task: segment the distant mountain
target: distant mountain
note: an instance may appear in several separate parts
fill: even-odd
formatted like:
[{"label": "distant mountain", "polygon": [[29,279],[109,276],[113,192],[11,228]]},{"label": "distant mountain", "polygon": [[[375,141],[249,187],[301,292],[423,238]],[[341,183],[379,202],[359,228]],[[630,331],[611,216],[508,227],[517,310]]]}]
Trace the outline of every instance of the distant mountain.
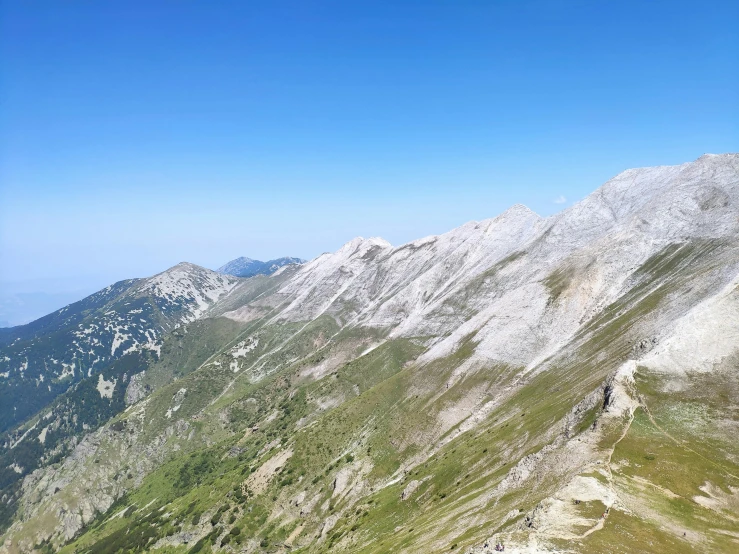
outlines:
[{"label": "distant mountain", "polygon": [[304,264],[305,260],[293,257],[284,257],[264,262],[246,257],[240,257],[229,262],[216,270],[220,273],[240,277],[251,277],[255,275],[269,275],[273,273],[283,266],[293,264]]},{"label": "distant mountain", "polygon": [[151,278],[122,281],[26,325],[4,329],[0,337],[0,432],[22,421],[79,380],[107,370],[111,364],[128,354],[159,351],[162,334],[173,328],[201,317],[213,303],[237,285],[238,280],[188,263],[182,263]]}]

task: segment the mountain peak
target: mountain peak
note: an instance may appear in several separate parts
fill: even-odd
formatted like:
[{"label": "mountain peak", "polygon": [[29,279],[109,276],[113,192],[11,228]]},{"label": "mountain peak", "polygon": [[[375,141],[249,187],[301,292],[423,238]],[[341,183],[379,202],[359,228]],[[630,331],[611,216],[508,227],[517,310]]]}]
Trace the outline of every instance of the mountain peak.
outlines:
[{"label": "mountain peak", "polygon": [[356,248],[362,245],[368,246],[393,247],[390,243],[384,239],[380,237],[374,237],[366,238],[358,236],[344,244],[340,249],[341,250]]},{"label": "mountain peak", "polygon": [[259,261],[260,260],[255,260],[251,258],[243,256],[241,256],[227,263],[230,263],[228,264],[237,263],[250,263],[255,261]]},{"label": "mountain peak", "polygon": [[523,204],[517,203],[510,207],[495,218],[510,218],[529,217],[534,216],[538,219],[542,219],[541,216]]},{"label": "mountain peak", "polygon": [[739,153],[725,153],[719,154],[709,153],[705,153],[696,160],[696,161],[704,159],[721,159],[723,158],[728,160],[735,158],[739,158]]},{"label": "mountain peak", "polygon": [[295,264],[303,264],[305,260],[294,257],[283,257],[271,260],[265,262],[242,256],[231,261],[217,269],[217,272],[238,277],[251,277],[257,275],[269,275],[275,272],[283,266]]},{"label": "mountain peak", "polygon": [[378,247],[383,249],[392,248],[392,245],[387,241],[379,237],[372,237],[365,239],[364,237],[358,236],[346,243],[335,253],[342,256],[352,256],[360,251],[363,252],[370,250],[371,248]]},{"label": "mountain peak", "polygon": [[177,269],[195,270],[200,269],[206,269],[194,263],[183,261],[168,269],[164,271],[166,272],[171,271]]}]

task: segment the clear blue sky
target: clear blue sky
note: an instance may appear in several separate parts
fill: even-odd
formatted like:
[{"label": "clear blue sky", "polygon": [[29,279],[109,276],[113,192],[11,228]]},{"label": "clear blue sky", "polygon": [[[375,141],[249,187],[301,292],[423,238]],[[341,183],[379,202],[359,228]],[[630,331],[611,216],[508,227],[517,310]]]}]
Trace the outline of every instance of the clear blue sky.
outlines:
[{"label": "clear blue sky", "polygon": [[286,255],[309,258],[335,248],[355,236],[381,236],[396,244],[452,228],[470,220],[492,217],[519,202],[546,216],[576,201],[626,167],[688,162],[707,152],[739,151],[739,2],[621,1],[295,1],[3,1],[0,10],[0,282],[57,292],[67,287],[98,287],[118,279],[151,274],[185,259],[213,268],[239,255],[265,259]]}]

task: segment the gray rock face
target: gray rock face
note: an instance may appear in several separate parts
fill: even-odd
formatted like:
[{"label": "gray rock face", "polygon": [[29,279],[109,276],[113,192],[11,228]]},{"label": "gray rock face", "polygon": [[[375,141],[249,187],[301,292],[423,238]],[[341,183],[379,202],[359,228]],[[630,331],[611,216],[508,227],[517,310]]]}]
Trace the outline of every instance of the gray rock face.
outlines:
[{"label": "gray rock face", "polygon": [[588,319],[629,290],[641,276],[633,272],[667,246],[691,240],[736,240],[739,230],[739,154],[706,155],[684,165],[628,170],[612,179],[581,202],[549,218],[542,218],[522,206],[515,206],[494,219],[471,222],[442,235],[424,238],[395,248],[381,239],[353,239],[334,254],[325,254],[304,265],[280,290],[281,297],[292,299],[274,320],[306,321],[328,313],[344,324],[391,329],[389,337],[410,336],[439,337],[422,359],[428,361],[453,353],[471,332],[479,343],[469,364],[498,361],[530,366],[565,345]]},{"label": "gray rock face", "polygon": [[125,396],[125,401],[127,405],[133,404],[144,398],[147,393],[143,383],[143,379],[145,372],[141,372],[132,376],[131,377],[126,389]]},{"label": "gray rock face", "polygon": [[418,488],[420,486],[421,482],[417,480],[411,480],[406,486],[403,491],[401,495],[401,500],[405,501],[409,499],[412,495]]}]

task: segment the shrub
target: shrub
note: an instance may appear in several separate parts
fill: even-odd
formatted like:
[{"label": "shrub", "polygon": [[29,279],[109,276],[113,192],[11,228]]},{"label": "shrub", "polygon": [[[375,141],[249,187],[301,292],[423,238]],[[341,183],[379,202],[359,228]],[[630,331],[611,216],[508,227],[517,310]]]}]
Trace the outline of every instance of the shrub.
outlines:
[{"label": "shrub", "polygon": [[291,485],[294,481],[295,480],[291,477],[286,477],[285,479],[281,480],[280,485],[280,487],[283,487]]}]

